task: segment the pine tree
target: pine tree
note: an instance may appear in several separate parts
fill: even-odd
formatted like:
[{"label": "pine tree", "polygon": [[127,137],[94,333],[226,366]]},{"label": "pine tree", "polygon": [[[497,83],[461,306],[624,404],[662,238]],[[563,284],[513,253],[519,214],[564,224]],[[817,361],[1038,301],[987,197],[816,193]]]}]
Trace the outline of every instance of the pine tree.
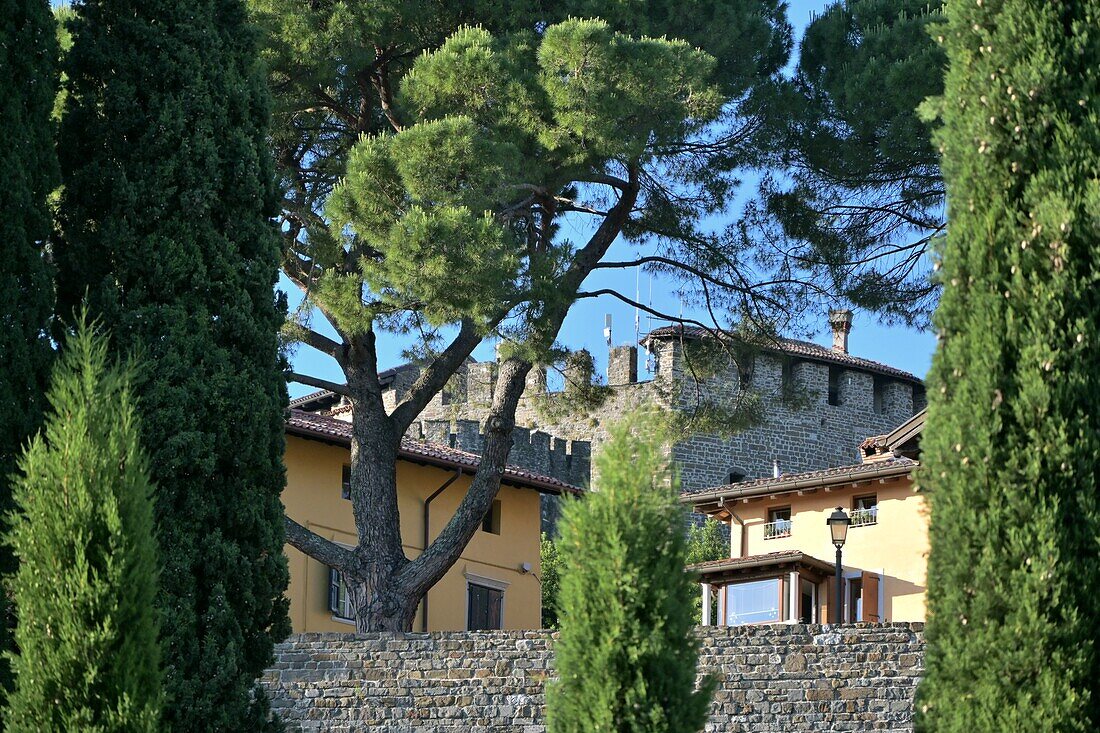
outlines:
[{"label": "pine tree", "polygon": [[929,25],[942,19],[942,0],[847,0],[831,3],[806,26],[795,71],[776,87],[778,92],[765,110],[763,129],[772,174],[762,178],[759,201],[750,202],[745,217],[752,239],[787,252],[775,261],[814,279],[823,289],[848,299],[861,310],[874,310],[889,320],[926,326],[941,289],[931,279],[930,246],[945,231],[943,182],[929,124],[920,119],[916,108],[926,98],[943,92],[944,52],[927,33]]},{"label": "pine tree", "polygon": [[167,701],[163,721],[170,730],[261,731],[268,725],[268,703],[254,681],[272,659],[273,643],[289,631],[283,594],[287,581],[280,494],[284,484],[282,415],[286,399],[278,337],[284,310],[273,294],[278,264],[278,239],[271,222],[277,200],[273,167],[265,148],[268,102],[244,8],[236,0],[88,0],[77,5],[72,48],[65,61],[67,99],[59,151],[64,187],[61,209],[62,236],[57,251],[60,312],[67,315],[86,293],[92,315],[111,326],[117,350],[134,353],[147,364],[135,384],[142,420],[142,437],[153,471],[161,565],[159,599]]},{"label": "pine tree", "polygon": [[[556,339],[573,305],[603,293],[632,303],[627,293],[582,288],[595,270],[631,268],[637,263],[616,260],[612,244],[621,237],[660,249],[660,257],[642,257],[639,264],[695,282],[694,295],[717,318],[751,312],[753,322],[783,321],[809,291],[745,271],[750,259],[728,249],[729,237],[703,223],[725,209],[743,166],[756,159],[757,95],[779,75],[789,48],[789,29],[779,0],[701,0],[685,13],[677,0],[631,3],[556,2],[374,2],[304,3],[297,0],[249,0],[269,35],[266,49],[281,109],[274,142],[285,187],[283,273],[305,296],[288,336],[333,359],[342,369],[345,384],[294,373],[290,379],[346,397],[353,407],[350,497],[360,539],[353,551],[288,520],[288,543],[341,573],[350,590],[359,631],[409,630],[421,599],[457,561],[498,491],[501,467],[507,462],[518,403],[531,370],[576,363]],[[502,341],[477,475],[463,501],[427,550],[407,558],[399,532],[395,461],[400,440],[487,337]],[[394,407],[379,401],[379,338],[413,336],[421,373]],[[717,407],[697,398],[697,416],[714,416]],[[721,417],[751,417],[740,402]]]},{"label": "pine tree", "polygon": [[678,481],[670,478],[668,462],[652,435],[654,424],[649,420],[636,420],[633,431],[624,423],[611,431],[611,437],[597,461],[600,486],[581,501],[568,502],[563,514],[560,543],[561,561],[559,616],[561,632],[555,651],[559,679],[548,691],[548,728],[553,733],[574,733],[602,731],[665,733],[699,731],[707,719],[712,684],[708,680],[696,691],[697,641],[693,638],[692,579],[684,571],[686,557],[685,510],[677,503]]},{"label": "pine tree", "polygon": [[[47,334],[53,303],[51,276],[43,256],[43,243],[53,229],[46,198],[57,183],[57,163],[54,150],[54,128],[50,117],[57,88],[57,47],[48,0],[0,0],[0,130],[4,130],[4,143],[0,147],[0,176],[4,181],[4,192],[0,199],[0,517],[6,516],[11,507],[9,478],[16,470],[16,458],[29,437],[38,429],[44,407],[44,395],[52,354]],[[6,597],[0,596],[0,650],[9,648],[11,616]],[[0,547],[0,575],[14,571],[14,558],[7,548]],[[11,680],[6,661],[0,660],[0,705]]]},{"label": "pine tree", "polygon": [[1100,412],[1100,232],[1100,6],[1095,2],[1046,3],[1027,0],[986,0],[982,2],[948,2],[946,24],[937,30],[949,60],[943,98],[928,107],[942,116],[941,145],[951,224],[942,258],[943,300],[935,318],[942,339],[930,376],[930,404],[919,483],[928,494],[931,507],[926,677],[918,692],[919,730],[939,733],[999,731],[1094,731],[1100,729],[1100,606],[1095,599],[1100,580]]},{"label": "pine tree", "polygon": [[70,339],[54,373],[48,396],[51,408],[43,433],[34,438],[20,462],[21,475],[15,481],[14,497],[17,508],[8,539],[21,563],[9,586],[20,615],[15,637],[20,652],[11,658],[17,681],[9,701],[7,731],[14,733],[85,731],[156,731],[161,695],[161,680],[158,664],[156,593],[156,553],[148,462],[139,445],[139,424],[130,382],[133,371],[109,364],[107,342],[83,324]]}]

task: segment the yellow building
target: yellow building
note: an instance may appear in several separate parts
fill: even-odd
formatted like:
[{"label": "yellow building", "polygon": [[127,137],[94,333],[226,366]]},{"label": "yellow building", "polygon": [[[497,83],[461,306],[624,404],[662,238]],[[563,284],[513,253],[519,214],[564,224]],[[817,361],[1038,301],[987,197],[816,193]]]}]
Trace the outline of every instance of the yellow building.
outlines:
[{"label": "yellow building", "polygon": [[[427,595],[418,612],[414,630],[525,629],[541,627],[540,546],[540,493],[578,493],[579,489],[552,478],[510,466],[505,471],[493,509],[456,564]],[[287,485],[282,498],[288,516],[323,537],[353,547],[356,534],[347,488],[350,474],[350,424],[343,420],[292,409],[286,424],[286,454]],[[478,464],[478,455],[431,443],[403,439],[397,469],[398,499],[405,553],[412,559],[440,532],[463,498]],[[349,631],[355,628],[346,593],[339,574],[287,544],[285,548],[290,568],[290,616],[294,632]]]},{"label": "yellow building", "polygon": [[925,499],[913,489],[912,472],[919,464],[919,442],[925,415],[923,411],[889,434],[868,439],[860,446],[861,464],[726,485],[682,495],[682,501],[700,512],[723,521],[731,528],[730,558],[691,566],[700,574],[704,600],[704,624],[735,625],[750,623],[823,623],[836,621],[835,549],[826,519],[839,507],[851,520],[842,549],[842,619],[846,622],[924,621],[925,611],[925,581],[928,544]]}]

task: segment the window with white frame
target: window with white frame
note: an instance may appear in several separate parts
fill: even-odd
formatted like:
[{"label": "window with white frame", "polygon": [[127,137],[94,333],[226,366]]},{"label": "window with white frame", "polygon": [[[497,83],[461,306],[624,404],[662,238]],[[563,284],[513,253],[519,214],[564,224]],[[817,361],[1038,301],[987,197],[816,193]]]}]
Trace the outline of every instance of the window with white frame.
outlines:
[{"label": "window with white frame", "polygon": [[866,495],[853,498],[851,517],[851,526],[856,527],[876,524],[878,511],[877,500],[877,495]]},{"label": "window with white frame", "polygon": [[329,568],[329,609],[335,618],[348,621],[354,621],[354,611],[347,588],[341,573],[337,569]]},{"label": "window with white frame", "polygon": [[732,626],[783,621],[784,601],[781,581],[778,577],[761,580],[739,583],[726,586],[726,624]]},{"label": "window with white frame", "polygon": [[772,539],[790,536],[792,531],[791,506],[785,506],[783,507],[773,507],[768,510],[768,520],[764,527],[764,539]]}]

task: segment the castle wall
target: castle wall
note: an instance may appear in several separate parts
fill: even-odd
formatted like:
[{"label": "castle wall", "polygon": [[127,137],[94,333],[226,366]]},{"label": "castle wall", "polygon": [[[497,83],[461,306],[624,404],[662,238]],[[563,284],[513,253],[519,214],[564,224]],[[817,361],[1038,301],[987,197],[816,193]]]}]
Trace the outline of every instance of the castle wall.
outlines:
[{"label": "castle wall", "polygon": [[[576,389],[548,394],[544,372],[533,372],[516,414],[517,434],[511,462],[582,486],[589,484],[589,458],[608,437],[608,428],[638,409],[655,406],[677,411],[687,424],[686,437],[670,446],[670,454],[679,467],[683,490],[694,490],[727,483],[734,470],[748,478],[771,476],[775,462],[784,474],[859,462],[858,445],[868,436],[887,433],[923,406],[923,391],[913,384],[859,370],[831,367],[826,364],[762,351],[743,358],[741,367],[727,358],[724,368],[704,367],[685,358],[681,342],[663,339],[655,345],[656,374],[650,381],[636,382],[637,353],[627,346],[614,349],[609,376],[613,380],[602,403],[594,407],[575,404]],[[476,452],[481,448],[480,436],[468,423],[483,419],[493,396],[495,365],[491,363],[469,364],[456,378],[459,386],[433,400],[424,412],[419,436]],[[691,430],[691,418],[700,403],[724,410],[759,399],[760,422],[729,436],[710,429]],[[831,371],[836,404],[830,404]]]}]

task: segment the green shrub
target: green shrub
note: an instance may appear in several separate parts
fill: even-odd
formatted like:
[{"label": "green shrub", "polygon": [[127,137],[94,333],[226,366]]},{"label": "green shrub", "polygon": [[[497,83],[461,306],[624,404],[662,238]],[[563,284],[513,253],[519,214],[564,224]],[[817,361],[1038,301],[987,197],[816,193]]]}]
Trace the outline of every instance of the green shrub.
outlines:
[{"label": "green shrub", "polygon": [[696,690],[697,642],[693,636],[692,579],[684,570],[686,558],[685,511],[677,502],[678,481],[672,478],[659,440],[644,435],[654,432],[652,422],[634,418],[632,427],[618,426],[596,462],[600,485],[583,500],[567,503],[563,513],[559,549],[561,556],[560,601],[557,608],[561,632],[555,651],[559,680],[548,689],[548,728],[553,733],[608,731],[639,733],[686,733],[700,730],[706,721],[713,684],[709,679]]},{"label": "green shrub", "polygon": [[156,567],[151,490],[146,460],[138,445],[138,427],[128,370],[109,365],[105,340],[94,336],[90,328],[82,325],[56,366],[48,396],[50,407],[43,433],[33,439],[20,462],[21,473],[14,483],[15,512],[9,540],[20,562],[9,588],[20,613],[15,638],[20,654],[10,656],[17,683],[10,697],[6,731],[99,733],[157,730],[161,693],[157,640]]},{"label": "green shrub", "polygon": [[[730,556],[730,547],[728,539],[723,531],[723,526],[719,521],[708,518],[702,524],[692,525],[689,531],[688,539],[687,564],[693,564],[722,559]],[[702,595],[699,587],[695,585],[690,589],[693,609],[693,618],[696,623],[702,623]],[[717,619],[718,593],[713,593],[711,600],[711,617]]]},{"label": "green shrub", "polygon": [[542,607],[542,628],[553,629],[558,628],[558,617],[557,608],[560,585],[560,576],[561,556],[556,541],[543,532],[541,539],[540,556]]}]

